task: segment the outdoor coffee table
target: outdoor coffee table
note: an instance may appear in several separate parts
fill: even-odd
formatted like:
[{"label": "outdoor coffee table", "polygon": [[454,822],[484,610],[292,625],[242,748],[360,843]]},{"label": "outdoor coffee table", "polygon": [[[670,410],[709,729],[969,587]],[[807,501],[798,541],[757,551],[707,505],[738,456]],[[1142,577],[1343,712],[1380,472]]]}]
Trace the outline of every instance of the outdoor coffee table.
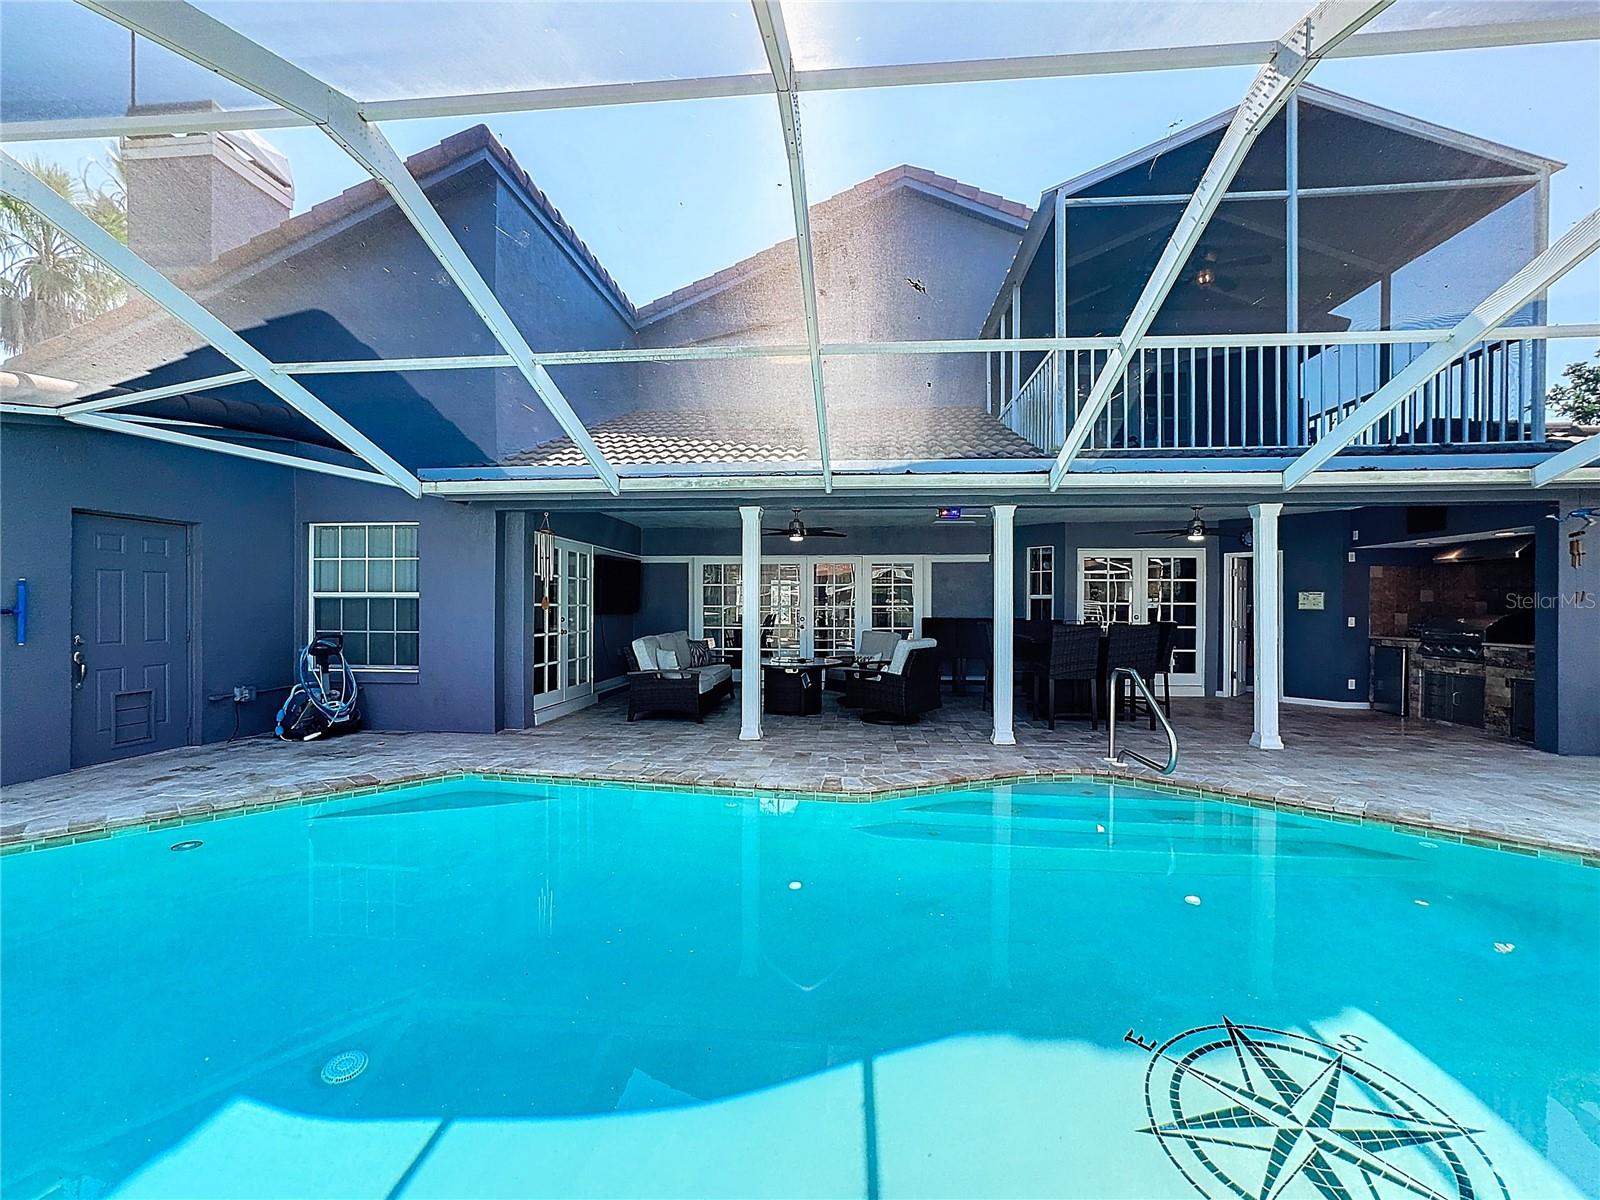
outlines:
[{"label": "outdoor coffee table", "polygon": [[843,660],[835,658],[773,658],[763,661],[763,712],[775,715],[815,716],[821,712],[825,672],[842,664]]}]

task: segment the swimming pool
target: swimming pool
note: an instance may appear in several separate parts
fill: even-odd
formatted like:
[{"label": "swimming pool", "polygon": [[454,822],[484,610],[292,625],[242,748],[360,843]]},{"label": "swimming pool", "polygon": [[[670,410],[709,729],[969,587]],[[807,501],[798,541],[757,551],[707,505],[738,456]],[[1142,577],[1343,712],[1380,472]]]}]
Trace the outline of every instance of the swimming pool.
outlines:
[{"label": "swimming pool", "polygon": [[3,1192],[7,1197],[924,1196],[1562,1197],[1600,1194],[1600,871],[1582,865],[1104,781],[991,786],[864,804],[592,786],[467,781],[425,785],[5,857],[2,867]]}]

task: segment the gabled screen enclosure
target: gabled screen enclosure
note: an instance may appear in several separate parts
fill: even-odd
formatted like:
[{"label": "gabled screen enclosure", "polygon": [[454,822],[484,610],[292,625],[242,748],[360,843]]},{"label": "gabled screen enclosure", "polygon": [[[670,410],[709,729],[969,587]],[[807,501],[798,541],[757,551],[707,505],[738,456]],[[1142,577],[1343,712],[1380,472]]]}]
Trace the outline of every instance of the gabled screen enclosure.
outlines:
[{"label": "gabled screen enclosure", "polygon": [[1053,490],[1105,471],[1265,472],[1289,486],[1351,466],[1584,470],[1594,449],[1553,434],[1545,396],[1565,366],[1594,354],[1600,299],[1587,255],[1600,239],[1600,17],[1592,3],[960,3],[330,3],[275,3],[16,0],[0,8],[0,130],[5,142],[5,410],[236,452],[261,451],[407,488],[532,484],[613,491],[689,476],[719,486],[772,476],[846,488],[864,476],[958,474],[977,484]]}]

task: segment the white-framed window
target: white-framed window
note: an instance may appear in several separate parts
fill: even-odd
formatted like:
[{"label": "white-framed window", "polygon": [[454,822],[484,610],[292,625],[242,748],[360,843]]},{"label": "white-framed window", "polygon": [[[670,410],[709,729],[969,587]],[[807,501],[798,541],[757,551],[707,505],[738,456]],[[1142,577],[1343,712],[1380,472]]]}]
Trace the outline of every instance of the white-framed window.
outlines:
[{"label": "white-framed window", "polygon": [[310,574],[310,633],[313,638],[335,633],[343,635],[345,657],[351,666],[371,670],[414,671],[419,666],[418,526],[413,523],[311,524],[309,532]]},{"label": "white-framed window", "polygon": [[1027,616],[1034,620],[1054,620],[1055,570],[1054,546],[1030,546],[1027,551]]},{"label": "white-framed window", "polygon": [[893,629],[907,639],[915,636],[917,612],[917,561],[871,562],[869,566],[870,591],[869,596],[869,629]]},{"label": "white-framed window", "polygon": [[715,650],[726,653],[738,651],[742,645],[741,628],[741,583],[742,565],[738,562],[709,561],[702,564],[699,585],[699,608],[701,636],[710,639]]}]

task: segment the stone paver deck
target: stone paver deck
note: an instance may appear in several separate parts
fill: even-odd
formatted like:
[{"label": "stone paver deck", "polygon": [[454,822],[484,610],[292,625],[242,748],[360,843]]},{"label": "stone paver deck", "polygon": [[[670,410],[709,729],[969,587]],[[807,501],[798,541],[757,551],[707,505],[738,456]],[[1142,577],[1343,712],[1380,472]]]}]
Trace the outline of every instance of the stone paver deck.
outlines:
[{"label": "stone paver deck", "polygon": [[[764,740],[740,743],[737,697],[700,725],[670,718],[629,723],[615,698],[543,728],[492,735],[365,733],[324,742],[290,745],[266,737],[161,753],[10,787],[0,797],[0,841],[13,845],[194,816],[442,774],[474,772],[558,775],[671,784],[839,793],[841,799],[871,799],[875,793],[1022,775],[1106,772],[1104,730],[1090,732],[1086,721],[1061,719],[1055,732],[1019,716],[1015,748],[989,744],[990,715],[971,698],[950,698],[944,709],[912,727],[870,726],[829,700],[821,718],[766,717]],[[1556,757],[1465,730],[1372,714],[1289,707],[1283,711],[1284,752],[1258,752],[1247,745],[1252,718],[1248,701],[1175,700],[1173,718],[1181,739],[1180,766],[1169,782],[1366,819],[1426,826],[1461,835],[1600,857],[1600,759]],[[1156,758],[1165,751],[1159,736],[1136,722],[1127,724],[1127,744]],[[1159,778],[1136,767],[1115,773],[1146,779]]]}]

